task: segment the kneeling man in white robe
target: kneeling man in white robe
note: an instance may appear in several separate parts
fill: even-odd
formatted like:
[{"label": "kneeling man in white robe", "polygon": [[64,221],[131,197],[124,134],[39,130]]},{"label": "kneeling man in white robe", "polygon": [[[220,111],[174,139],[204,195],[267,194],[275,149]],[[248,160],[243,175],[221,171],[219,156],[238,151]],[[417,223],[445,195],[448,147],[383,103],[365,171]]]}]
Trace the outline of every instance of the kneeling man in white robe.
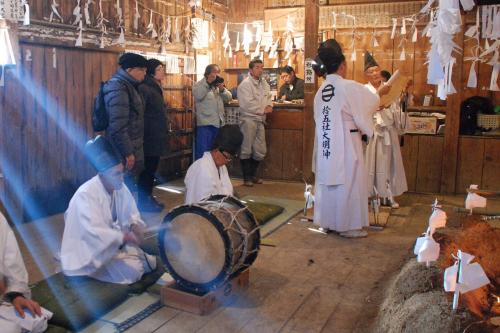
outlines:
[{"label": "kneeling man in white robe", "polygon": [[340,46],[335,40],[326,40],[318,50],[318,55],[327,73],[326,78],[316,94],[314,102],[314,116],[316,128],[316,186],[314,216],[314,223],[324,229],[339,232],[341,236],[351,238],[367,236],[367,232],[361,228],[368,226],[368,200],[367,173],[364,163],[361,135],[362,132],[371,138],[373,134],[372,116],[378,107],[379,99],[377,95],[373,94],[364,86],[356,82],[344,79],[346,72],[346,62]]},{"label": "kneeling man in white robe", "polygon": [[37,302],[29,299],[30,293],[28,285],[28,275],[16,240],[13,232],[6,220],[4,216],[0,212],[0,299],[4,301],[0,306],[0,332],[5,333],[20,332],[24,330],[28,330],[36,332],[43,332],[47,327],[47,320],[51,317],[51,313],[41,308]]},{"label": "kneeling man in white robe", "polygon": [[94,140],[89,141],[85,148],[86,156],[97,170],[98,174],[82,185],[74,195],[65,214],[65,226],[61,250],[61,258],[63,273],[69,276],[88,276],[101,281],[122,284],[130,284],[140,280],[143,274],[153,271],[156,267],[156,258],[145,253],[139,246],[142,242],[145,223],[142,221],[133,196],[123,181],[124,168],[120,154],[116,150],[104,137],[99,136]]},{"label": "kneeling man in white robe", "polygon": [[203,157],[194,162],[189,168],[187,172],[184,180],[186,188],[185,204],[191,204],[196,203],[212,195],[233,195],[233,187],[231,183],[226,165],[231,161],[238,151],[243,141],[243,136],[238,126],[234,125],[226,125],[220,129],[214,143],[213,150],[204,153]]}]

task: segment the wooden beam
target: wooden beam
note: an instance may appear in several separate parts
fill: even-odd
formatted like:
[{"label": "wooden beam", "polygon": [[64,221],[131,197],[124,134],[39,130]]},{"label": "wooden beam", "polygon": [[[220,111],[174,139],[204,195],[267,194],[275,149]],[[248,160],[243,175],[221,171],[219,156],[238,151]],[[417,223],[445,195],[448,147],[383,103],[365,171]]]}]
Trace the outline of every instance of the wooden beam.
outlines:
[{"label": "wooden beam", "polygon": [[[304,178],[310,181],[312,180],[312,156],[313,152],[315,131],[314,126],[314,98],[318,87],[317,78],[316,78],[314,83],[306,83],[304,91],[304,101],[305,105],[303,115],[303,144],[302,151],[303,155],[302,168]],[[304,20],[308,23],[305,26],[305,32],[304,36],[305,44],[304,59],[314,59],[317,53],[318,43],[319,11],[319,0],[305,0],[305,16]]]},{"label": "wooden beam", "polygon": [[[444,140],[443,154],[440,193],[455,193],[456,188],[458,151],[460,116],[460,105],[462,100],[463,90],[463,53],[455,52],[456,64],[453,71],[452,81],[456,89],[457,93],[450,95],[447,100],[446,113],[446,123]],[[455,38],[455,42],[461,50],[464,46],[464,35],[465,25],[462,23],[462,28]],[[462,14],[462,21],[465,22],[465,18]]]}]

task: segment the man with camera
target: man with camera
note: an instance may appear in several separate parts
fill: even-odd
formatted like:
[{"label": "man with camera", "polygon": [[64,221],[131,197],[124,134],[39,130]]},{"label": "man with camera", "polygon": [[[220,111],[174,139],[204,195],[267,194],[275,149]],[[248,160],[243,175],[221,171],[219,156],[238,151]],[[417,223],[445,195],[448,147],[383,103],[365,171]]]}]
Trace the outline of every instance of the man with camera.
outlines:
[{"label": "man with camera", "polygon": [[193,94],[195,102],[196,126],[195,153],[195,159],[201,158],[205,152],[212,150],[214,140],[221,126],[224,125],[224,103],[229,102],[232,98],[231,92],[225,88],[224,79],[219,76],[220,70],[219,66],[215,64],[210,64],[205,68],[204,78],[193,85]]}]

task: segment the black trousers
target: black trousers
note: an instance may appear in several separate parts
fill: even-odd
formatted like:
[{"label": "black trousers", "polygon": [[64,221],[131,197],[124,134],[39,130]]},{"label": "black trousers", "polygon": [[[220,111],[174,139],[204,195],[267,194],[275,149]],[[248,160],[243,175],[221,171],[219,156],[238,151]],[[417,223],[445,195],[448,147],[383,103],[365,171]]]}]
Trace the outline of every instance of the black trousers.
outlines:
[{"label": "black trousers", "polygon": [[155,174],[159,164],[160,158],[159,156],[144,156],[144,169],[139,176],[138,182],[139,192],[139,197],[146,198],[151,196],[154,184]]}]

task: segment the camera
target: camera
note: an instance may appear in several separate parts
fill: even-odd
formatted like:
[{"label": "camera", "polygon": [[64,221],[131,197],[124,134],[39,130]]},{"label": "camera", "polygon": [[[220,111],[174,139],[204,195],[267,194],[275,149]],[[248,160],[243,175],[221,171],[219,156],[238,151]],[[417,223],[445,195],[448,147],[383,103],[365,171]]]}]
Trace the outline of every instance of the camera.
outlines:
[{"label": "camera", "polygon": [[217,75],[215,79],[210,85],[214,87],[215,87],[220,84],[224,83],[224,79],[220,76]]}]

